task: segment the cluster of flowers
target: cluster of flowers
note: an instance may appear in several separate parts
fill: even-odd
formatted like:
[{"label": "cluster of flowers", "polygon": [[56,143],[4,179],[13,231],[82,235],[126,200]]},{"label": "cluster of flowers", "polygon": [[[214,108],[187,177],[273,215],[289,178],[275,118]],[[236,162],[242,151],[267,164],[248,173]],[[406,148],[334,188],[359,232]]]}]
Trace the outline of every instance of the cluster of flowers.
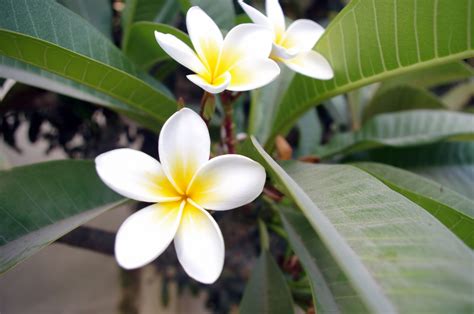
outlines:
[{"label": "cluster of flowers", "polygon": [[[243,156],[233,154],[220,156],[209,160],[211,143],[208,128],[199,115],[185,108],[171,116],[161,130],[158,147],[161,162],[141,152],[130,149],[117,149],[96,157],[96,170],[105,184],[118,193],[135,200],[154,204],[138,211],[127,218],[118,231],[115,246],[116,259],[123,268],[130,269],[141,267],[156,259],[169,245],[173,240],[179,261],[189,276],[203,283],[213,283],[220,275],[224,262],[224,241],[218,225],[206,209],[218,211],[233,209],[253,201],[262,192],[266,177],[264,168],[259,164]],[[332,69],[324,57],[312,50],[325,29],[311,20],[296,20],[286,30],[284,14],[277,0],[266,0],[267,17],[241,1],[239,3],[255,24],[241,24],[230,30],[225,38],[212,20],[198,7],[191,7],[186,16],[187,27],[195,52],[187,45],[172,35],[155,32],[156,39],[161,47],[177,61],[195,73],[186,77],[209,93],[219,93],[225,90],[236,91],[245,91],[258,88],[271,82],[281,72],[278,63],[283,63],[295,71],[318,79],[330,79],[333,75]]]},{"label": "cluster of flowers", "polygon": [[234,91],[247,91],[261,87],[273,81],[280,73],[279,63],[283,63],[291,69],[306,76],[324,80],[333,78],[333,71],[326,59],[320,54],[312,49],[324,32],[323,27],[313,21],[304,19],[296,20],[287,29],[283,12],[277,0],[266,0],[266,16],[257,10],[240,0],[239,4],[255,24],[240,24],[231,29],[224,38],[220,30],[211,18],[198,7],[191,7],[187,13],[186,22],[188,32],[195,51],[173,35],[155,32],[156,39],[161,48],[178,62],[195,73],[187,76],[189,80],[206,91],[215,94],[225,90]]}]

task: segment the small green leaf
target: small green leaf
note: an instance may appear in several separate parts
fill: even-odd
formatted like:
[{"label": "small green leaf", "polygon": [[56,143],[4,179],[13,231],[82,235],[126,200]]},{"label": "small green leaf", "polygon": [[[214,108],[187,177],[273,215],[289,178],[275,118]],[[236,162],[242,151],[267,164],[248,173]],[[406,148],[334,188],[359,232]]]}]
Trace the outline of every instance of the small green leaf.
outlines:
[{"label": "small green leaf", "polygon": [[243,298],[240,305],[240,313],[243,314],[289,314],[294,313],[294,309],[292,297],[283,275],[278,266],[271,255],[267,250],[263,250],[253,270],[249,281],[245,289]]},{"label": "small green leaf", "polygon": [[327,158],[339,154],[347,154],[379,147],[383,146],[398,147],[404,147],[428,144],[446,140],[470,140],[474,139],[474,115],[470,114],[435,110],[436,111],[420,110],[383,114],[375,117],[368,122],[358,132],[343,133],[336,135],[325,145],[320,147],[315,153],[322,158]]},{"label": "small green leaf", "polygon": [[43,163],[20,167],[0,172],[0,243],[0,273],[6,271],[24,259],[29,257],[58,238],[102,213],[108,209],[124,202],[123,198],[113,192],[101,182],[95,171],[94,163],[90,161],[81,161],[63,160]]},{"label": "small green leaf", "polygon": [[123,49],[125,54],[141,68],[148,69],[157,62],[169,59],[170,57],[158,44],[155,38],[154,31],[158,31],[163,33],[172,34],[192,47],[191,42],[187,34],[173,27],[168,25],[150,22],[138,22],[133,24],[130,30],[129,39]]},{"label": "small green leaf", "polygon": [[0,3],[0,54],[21,61],[89,87],[114,98],[163,122],[175,111],[175,102],[164,87],[145,73],[138,71],[119,49],[103,35],[79,16],[54,1],[49,0],[39,1],[21,1],[5,0]]},{"label": "small green leaf", "polygon": [[354,163],[355,166],[369,173],[379,179],[388,186],[399,193],[402,194],[428,211],[453,232],[470,247],[474,249],[474,201],[471,200],[435,182],[405,170],[382,164],[376,163]]}]

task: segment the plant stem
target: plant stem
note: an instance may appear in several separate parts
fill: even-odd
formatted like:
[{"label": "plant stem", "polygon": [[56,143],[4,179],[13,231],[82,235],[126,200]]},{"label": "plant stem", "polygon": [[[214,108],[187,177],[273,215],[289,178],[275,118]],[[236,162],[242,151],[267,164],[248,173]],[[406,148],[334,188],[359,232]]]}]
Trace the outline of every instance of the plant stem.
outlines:
[{"label": "plant stem", "polygon": [[227,154],[236,154],[235,143],[235,127],[233,119],[233,105],[236,100],[240,95],[240,92],[234,95],[230,92],[226,91],[221,94],[221,100],[224,111],[224,117],[222,126],[223,132],[223,142],[227,149]]},{"label": "plant stem", "polygon": [[258,220],[259,230],[260,240],[261,250],[269,250],[270,243],[268,231],[266,226],[264,222],[260,219]]},{"label": "plant stem", "polygon": [[201,99],[200,108],[200,114],[201,118],[205,121],[206,125],[209,125],[209,123],[212,117],[209,117],[207,114],[206,106],[210,97],[214,97],[215,96],[211,94],[205,91],[204,91],[203,95]]}]

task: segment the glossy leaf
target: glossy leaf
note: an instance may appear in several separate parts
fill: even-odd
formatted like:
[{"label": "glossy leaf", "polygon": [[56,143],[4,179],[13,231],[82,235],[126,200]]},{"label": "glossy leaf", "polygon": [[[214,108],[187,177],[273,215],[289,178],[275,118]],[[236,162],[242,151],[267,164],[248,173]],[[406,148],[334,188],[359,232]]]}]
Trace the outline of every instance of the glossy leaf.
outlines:
[{"label": "glossy leaf", "polygon": [[113,192],[102,183],[96,174],[93,162],[65,160],[49,162],[20,167],[0,172],[0,243],[0,273],[6,271],[22,260],[29,257],[58,238],[114,206],[123,202],[123,198]]},{"label": "glossy leaf", "polygon": [[146,69],[150,67],[157,62],[170,59],[169,55],[160,47],[156,41],[154,34],[154,31],[171,34],[177,37],[192,47],[191,42],[187,34],[173,27],[168,25],[150,22],[140,22],[133,24],[130,30],[129,39],[123,49],[125,54],[140,67]]},{"label": "glossy leaf", "polygon": [[230,30],[235,24],[235,10],[234,5],[232,0],[177,0],[181,5],[182,13],[186,13],[188,9],[192,6],[198,6],[206,12],[214,21],[218,25],[221,30]]},{"label": "glossy leaf", "polygon": [[[161,23],[171,23],[179,11],[179,3],[175,0],[125,0],[125,7],[122,14],[122,29],[123,33],[122,42],[122,47],[127,46],[131,35],[131,29],[136,22],[147,21]],[[151,38],[154,38],[153,33]]]},{"label": "glossy leaf", "polygon": [[[346,284],[350,284],[369,311],[380,313],[405,312],[425,312],[436,313],[473,311],[474,303],[469,291],[474,288],[474,278],[468,275],[474,259],[472,251],[442,224],[421,207],[392,190],[372,176],[352,166],[344,165],[314,165],[295,162],[286,165],[284,170],[254,141],[246,143],[244,151],[264,165],[276,183],[297,205],[320,238],[325,247],[348,280],[330,277],[331,269],[325,270],[333,284],[331,288],[336,289]],[[351,292],[343,289],[340,293],[345,293],[345,297],[354,297]],[[316,256],[319,260],[325,256]]]},{"label": "glossy leaf", "polygon": [[133,119],[145,127],[153,131],[158,132],[161,121],[153,118],[153,116],[145,114],[141,111],[118,100],[104,94],[92,88],[75,82],[58,75],[51,73],[29,64],[0,55],[0,76],[4,76],[24,84],[48,90],[67,96],[90,102],[99,105],[106,107],[119,112]]},{"label": "glossy leaf", "polygon": [[375,95],[364,109],[363,114],[363,121],[366,121],[378,114],[421,109],[446,109],[442,102],[432,93],[421,88],[405,85],[396,85],[391,88],[385,89],[385,91]]},{"label": "glossy leaf", "polygon": [[289,314],[294,313],[292,296],[283,275],[275,261],[271,255],[267,250],[263,250],[253,270],[244,292],[243,298],[240,305],[240,314],[252,314],[256,313],[263,314]]},{"label": "glossy leaf", "polygon": [[438,111],[418,110],[412,111],[384,114],[375,117],[364,125],[360,131],[347,133],[342,133],[337,135],[330,140],[327,145],[320,147],[316,153],[319,157],[326,158],[339,154],[347,154],[383,146],[398,147],[404,147],[428,144],[446,140],[470,140],[474,139],[474,115],[470,114],[445,111]]},{"label": "glossy leaf", "polygon": [[287,133],[299,117],[311,107],[328,98],[371,83],[384,80],[412,71],[424,69],[474,56],[474,32],[472,32],[472,0],[458,0],[454,6],[451,0],[423,1],[403,0],[353,0],[345,7],[330,24],[317,44],[315,49],[328,58],[335,72],[334,79],[327,81],[319,81],[299,75],[296,76],[277,110],[271,135],[266,143],[266,147],[272,147],[275,135]]},{"label": "glossy leaf", "polygon": [[466,243],[469,247],[474,248],[474,202],[460,194],[445,187],[440,184],[405,170],[387,165],[376,163],[354,163],[355,166],[369,173],[377,178],[394,190],[403,195],[427,210]]},{"label": "glossy leaf", "polygon": [[109,38],[112,38],[112,3],[108,0],[58,0],[58,2],[64,6],[77,14],[81,16],[89,22],[106,36]]},{"label": "glossy leaf", "polygon": [[448,142],[418,147],[404,148],[386,148],[373,150],[361,155],[352,158],[352,160],[361,160],[374,161],[392,165],[398,167],[417,173],[441,184],[445,187],[449,188],[469,198],[474,200],[474,196],[472,189],[474,182],[474,142]]},{"label": "glossy leaf", "polygon": [[175,103],[166,90],[152,78],[144,73],[138,71],[118,49],[104,36],[80,17],[57,3],[49,0],[41,1],[15,2],[11,0],[0,2],[0,54],[37,67],[94,89],[152,116],[156,119],[163,122],[176,110]]}]

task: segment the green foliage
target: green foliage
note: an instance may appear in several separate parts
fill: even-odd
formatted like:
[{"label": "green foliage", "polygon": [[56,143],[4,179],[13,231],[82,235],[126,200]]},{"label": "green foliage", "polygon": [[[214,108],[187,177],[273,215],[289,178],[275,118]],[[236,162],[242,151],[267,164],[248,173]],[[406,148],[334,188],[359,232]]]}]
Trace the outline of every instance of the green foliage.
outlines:
[{"label": "green foliage", "polygon": [[174,112],[175,108],[174,101],[160,84],[144,73],[137,70],[113,43],[80,17],[53,1],[31,2],[15,2],[7,0],[0,3],[0,54],[34,66],[97,90],[149,115],[162,122]]},{"label": "green foliage", "polygon": [[385,80],[395,76],[413,71],[427,68],[474,56],[474,32],[470,31],[472,23],[472,5],[470,0],[460,0],[455,5],[449,0],[427,1],[399,0],[353,0],[345,7],[330,24],[322,38],[318,42],[315,49],[328,58],[335,72],[334,80],[320,81],[299,75],[295,77],[280,104],[275,103],[276,107],[271,135],[265,143],[265,147],[272,147],[274,136],[288,132],[298,118],[310,107],[316,105],[324,100],[347,91],[378,81]]},{"label": "green foliage", "polygon": [[192,47],[191,42],[187,34],[169,25],[150,22],[138,22],[133,24],[130,30],[129,39],[123,49],[125,54],[141,68],[148,69],[157,62],[170,59],[169,55],[163,51],[156,41],[154,34],[154,31],[158,31],[164,33],[168,33],[173,35],[180,39]]},{"label": "green foliage", "polygon": [[474,199],[472,191],[474,172],[474,142],[453,142],[451,143],[443,143],[407,148],[386,148],[370,151],[366,154],[356,157],[359,160],[366,160],[384,163],[399,167],[424,176],[469,198]]},{"label": "green foliage", "polygon": [[249,281],[246,287],[243,298],[240,305],[240,314],[247,314],[260,313],[263,314],[289,314],[294,313],[292,297],[284,277],[270,253],[267,250],[263,250],[253,270]]},{"label": "green foliage", "polygon": [[[330,269],[326,269],[325,279],[331,289],[342,289],[334,294],[350,292],[343,285],[350,285],[371,312],[429,312],[443,313],[447,311],[468,312],[473,309],[474,304],[468,291],[474,287],[473,276],[467,276],[473,260],[472,251],[452,233],[425,210],[389,188],[375,178],[352,166],[338,165],[322,165],[318,166],[294,162],[287,165],[284,170],[254,141],[246,143],[245,151],[265,166],[276,183],[296,204],[311,225],[323,244],[347,279],[334,278]],[[350,307],[350,300],[335,297],[336,302],[342,302],[337,306]],[[318,261],[325,257],[318,255]]]},{"label": "green foliage", "polygon": [[112,7],[109,0],[58,0],[59,3],[81,16],[89,22],[106,36],[111,39],[112,35]]},{"label": "green foliage", "polygon": [[22,260],[29,257],[48,244],[107,210],[123,202],[123,198],[110,190],[101,182],[96,174],[93,162],[69,160],[65,161],[56,161],[15,168],[11,170],[0,171],[0,211],[2,215],[0,222],[0,273],[4,272]]},{"label": "green foliage", "polygon": [[315,153],[322,158],[327,158],[339,154],[347,154],[383,146],[402,147],[421,145],[428,144],[445,140],[470,140],[474,139],[474,116],[471,114],[441,111],[416,110],[418,111],[412,111],[384,114],[375,117],[364,125],[360,131],[343,133],[337,135],[326,145],[319,148]]},{"label": "green foliage", "polygon": [[146,21],[152,21],[158,23],[171,23],[176,16],[179,10],[179,3],[175,0],[126,0],[124,10],[122,14],[122,29],[123,33],[122,42],[122,47],[126,46],[131,35],[130,32],[135,22]]},{"label": "green foliage", "polygon": [[51,91],[64,95],[86,101],[112,109],[125,115],[135,120],[145,127],[156,132],[159,128],[160,121],[138,109],[130,106],[118,100],[100,92],[95,89],[58,75],[52,73],[27,63],[4,56],[0,55],[0,76],[4,76],[25,84]]},{"label": "green foliage", "polygon": [[354,163],[355,166],[375,176],[392,189],[405,196],[428,211],[460,238],[470,247],[474,249],[474,201],[471,200],[437,183],[425,178],[407,171],[387,165],[375,163]]},{"label": "green foliage", "polygon": [[442,102],[433,94],[423,89],[407,85],[397,85],[382,92],[376,94],[364,109],[363,114],[363,121],[366,121],[379,114],[386,113],[412,110],[423,109],[446,109]]}]

